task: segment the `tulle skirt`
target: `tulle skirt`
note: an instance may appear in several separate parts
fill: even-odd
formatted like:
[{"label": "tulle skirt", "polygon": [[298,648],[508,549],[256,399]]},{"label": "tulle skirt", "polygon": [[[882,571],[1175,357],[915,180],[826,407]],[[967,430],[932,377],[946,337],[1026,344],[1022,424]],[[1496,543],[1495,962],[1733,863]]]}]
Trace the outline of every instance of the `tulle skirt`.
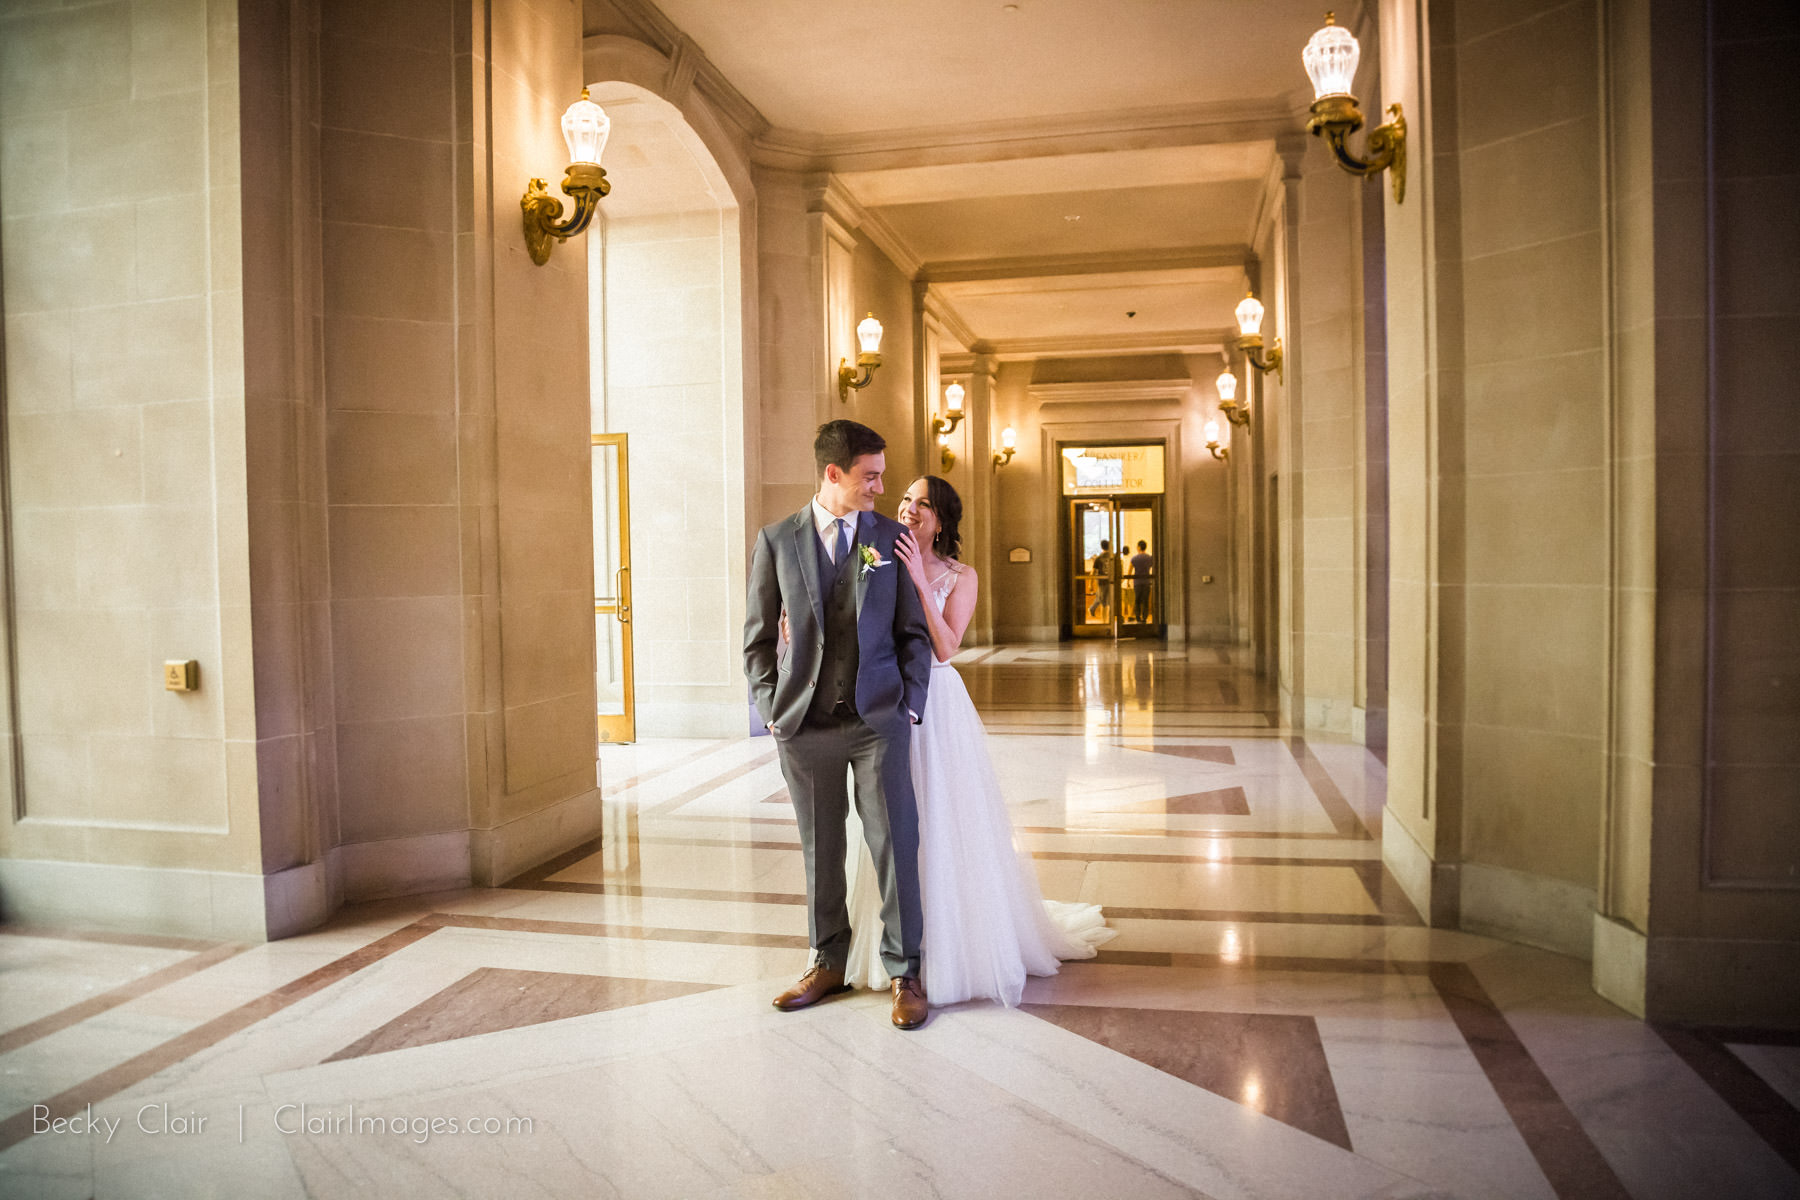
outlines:
[{"label": "tulle skirt", "polygon": [[[1106,927],[1100,905],[1044,901],[1031,859],[1020,852],[986,745],[987,735],[959,673],[942,663],[933,669],[924,720],[911,731],[910,762],[920,822],[919,878],[923,917],[921,982],[934,1006],[985,997],[1013,1007],[1019,1003],[1027,975],[1054,975],[1061,960],[1092,958],[1117,932]],[[873,865],[852,806],[848,855],[850,916],[853,932],[846,979],[854,986],[884,988],[890,980],[881,959],[881,901]]]}]

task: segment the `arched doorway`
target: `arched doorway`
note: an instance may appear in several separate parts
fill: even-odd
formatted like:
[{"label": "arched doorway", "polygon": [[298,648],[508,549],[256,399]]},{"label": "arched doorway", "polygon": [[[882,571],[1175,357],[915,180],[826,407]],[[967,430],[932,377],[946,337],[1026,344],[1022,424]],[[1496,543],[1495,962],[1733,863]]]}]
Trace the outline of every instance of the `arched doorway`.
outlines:
[{"label": "arched doorway", "polygon": [[[613,81],[590,84],[591,95],[613,118],[605,162],[613,187],[588,238],[595,487],[597,681],[603,712],[624,703],[634,708],[636,736],[727,736],[742,732],[745,721],[739,658],[743,581],[739,535],[744,523],[744,393],[740,211],[725,174],[678,108],[638,85]],[[618,440],[629,457],[630,496],[618,495]]]}]

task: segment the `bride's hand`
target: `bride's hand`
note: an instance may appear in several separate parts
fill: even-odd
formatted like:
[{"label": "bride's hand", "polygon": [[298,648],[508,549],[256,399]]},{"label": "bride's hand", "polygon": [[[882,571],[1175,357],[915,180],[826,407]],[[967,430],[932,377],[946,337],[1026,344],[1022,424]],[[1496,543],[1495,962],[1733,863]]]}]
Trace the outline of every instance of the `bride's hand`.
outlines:
[{"label": "bride's hand", "polygon": [[895,553],[905,567],[919,592],[923,594],[927,587],[922,560],[916,541],[910,532],[904,532],[897,537],[895,543]]}]

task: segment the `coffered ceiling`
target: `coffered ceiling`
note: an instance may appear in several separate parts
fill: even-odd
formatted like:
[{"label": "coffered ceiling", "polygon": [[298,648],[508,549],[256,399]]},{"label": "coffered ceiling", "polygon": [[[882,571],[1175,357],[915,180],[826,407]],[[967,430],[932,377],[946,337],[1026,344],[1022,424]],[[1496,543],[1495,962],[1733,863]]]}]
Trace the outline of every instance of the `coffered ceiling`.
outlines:
[{"label": "coffered ceiling", "polygon": [[[863,214],[863,229],[906,271],[930,282],[933,301],[972,347],[1013,356],[1201,348],[1222,339],[1243,291],[1248,250],[1278,174],[1276,144],[1303,131],[1309,91],[1299,51],[1324,16],[1317,0],[654,0],[588,0],[590,29],[621,17],[686,54],[699,53],[751,111],[756,159],[768,167],[827,172]],[[1340,6],[1339,20],[1363,33],[1361,3]]]},{"label": "coffered ceiling", "polygon": [[1323,17],[1317,0],[1016,0],[657,0],[657,5],[776,127],[833,137],[883,131],[940,128],[1281,98],[1306,86],[1298,51]]}]

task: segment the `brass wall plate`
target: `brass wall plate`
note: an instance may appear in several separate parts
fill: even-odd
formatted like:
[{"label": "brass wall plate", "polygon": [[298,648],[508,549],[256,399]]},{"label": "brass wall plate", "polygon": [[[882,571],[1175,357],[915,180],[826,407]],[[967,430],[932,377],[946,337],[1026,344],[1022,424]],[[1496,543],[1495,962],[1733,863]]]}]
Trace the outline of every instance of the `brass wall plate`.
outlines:
[{"label": "brass wall plate", "polygon": [[165,690],[177,692],[189,692],[197,690],[199,686],[199,665],[197,660],[167,660],[163,665],[163,676]]}]

